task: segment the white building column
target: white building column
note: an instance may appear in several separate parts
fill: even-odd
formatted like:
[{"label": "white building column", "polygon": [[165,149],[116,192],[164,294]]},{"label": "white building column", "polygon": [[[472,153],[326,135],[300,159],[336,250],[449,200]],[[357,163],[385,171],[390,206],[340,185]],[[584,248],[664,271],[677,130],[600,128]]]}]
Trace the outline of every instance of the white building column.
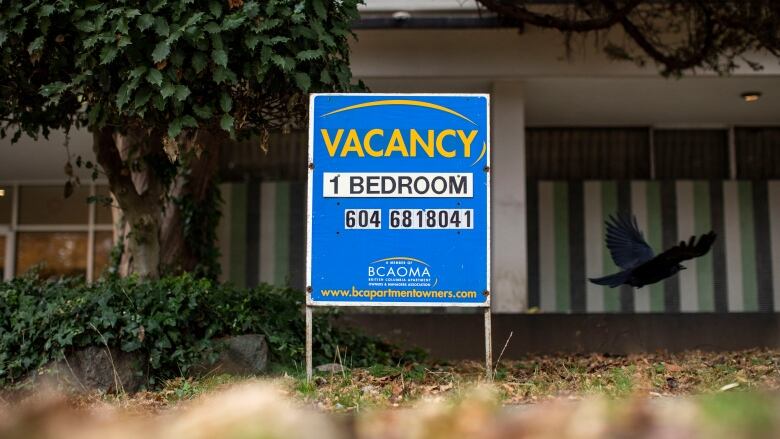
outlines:
[{"label": "white building column", "polygon": [[502,313],[521,312],[527,308],[527,262],[526,207],[525,136],[524,103],[522,85],[520,81],[501,81],[493,82],[491,95],[491,186],[492,230],[491,234],[492,256],[491,260],[492,274],[491,283],[492,307],[494,312]]}]

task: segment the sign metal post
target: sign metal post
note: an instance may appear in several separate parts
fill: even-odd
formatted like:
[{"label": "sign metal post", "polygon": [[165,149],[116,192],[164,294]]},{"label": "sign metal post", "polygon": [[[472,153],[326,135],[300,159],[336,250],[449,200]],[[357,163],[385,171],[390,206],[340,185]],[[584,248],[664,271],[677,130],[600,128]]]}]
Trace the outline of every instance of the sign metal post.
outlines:
[{"label": "sign metal post", "polygon": [[363,306],[474,307],[483,309],[484,323],[486,380],[492,380],[492,338],[490,296],[490,151],[489,96],[484,94],[313,94],[310,99],[307,231],[306,351],[306,374],[308,382],[312,380],[313,309],[319,306]]}]

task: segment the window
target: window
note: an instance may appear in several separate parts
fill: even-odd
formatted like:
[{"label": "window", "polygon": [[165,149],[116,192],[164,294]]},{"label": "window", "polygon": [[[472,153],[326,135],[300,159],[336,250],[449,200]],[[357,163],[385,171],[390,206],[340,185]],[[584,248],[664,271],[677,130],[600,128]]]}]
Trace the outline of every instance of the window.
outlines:
[{"label": "window", "polygon": [[647,128],[531,128],[526,131],[527,177],[536,180],[628,179],[650,179],[649,144],[649,132]]},{"label": "window", "polygon": [[754,180],[761,179],[775,179],[780,178],[780,127],[772,128],[735,128],[735,150],[737,174],[737,178]]},{"label": "window", "polygon": [[8,185],[0,185],[0,225],[7,225],[11,224],[12,208],[13,187]]},{"label": "window", "polygon": [[705,130],[695,129],[660,129],[653,132],[653,146],[655,173],[655,177],[659,179],[729,179],[728,131],[724,129]]},{"label": "window", "polygon": [[111,253],[113,249],[113,232],[109,231],[97,231],[94,235],[94,260],[93,264],[94,266],[93,277],[96,279],[102,276],[109,265]]},{"label": "window", "polygon": [[19,191],[19,224],[51,224],[84,225],[88,224],[89,206],[87,199],[90,194],[89,186],[78,186],[69,198],[64,198],[64,186],[20,186]]},{"label": "window", "polygon": [[220,176],[223,181],[243,181],[249,176],[270,180],[305,181],[307,177],[308,131],[294,130],[288,133],[276,131],[270,133],[267,151],[262,148],[262,143],[259,137],[255,136],[229,143],[222,148],[219,155],[220,165]]},{"label": "window", "polygon": [[[97,202],[94,203],[95,209],[95,224],[113,224],[114,218],[113,220],[114,211],[118,211],[119,209],[115,207],[113,200],[110,200],[111,196],[110,192],[106,186],[96,186],[95,193],[97,197]],[[111,204],[106,204],[105,201],[110,201]]]},{"label": "window", "polygon": [[6,235],[0,235],[0,282],[5,278],[5,265],[6,239]]},{"label": "window", "polygon": [[17,234],[17,244],[16,275],[22,275],[34,267],[38,267],[42,278],[65,276],[87,276],[87,233],[71,232],[22,232]]},{"label": "window", "polygon": [[[46,278],[64,276],[84,276],[88,280],[96,279],[107,267],[113,244],[113,207],[88,202],[88,198],[93,195],[106,197],[109,193],[105,186],[87,184],[77,187],[69,198],[64,198],[64,188],[60,185],[22,184],[18,185],[0,184],[5,191],[4,196],[0,197],[0,250],[0,277],[23,274],[34,267],[38,267],[42,276]],[[13,244],[5,251],[10,240]]]},{"label": "window", "polygon": [[[531,180],[629,180],[655,179],[730,179],[729,131],[725,129],[667,129],[633,128],[566,128],[529,128],[526,132],[527,177]],[[741,142],[753,145],[743,149],[743,162],[761,162],[761,169],[750,175],[762,176],[780,172],[780,147],[774,148],[770,145],[780,145],[780,129],[771,132],[763,129],[759,134],[746,132],[737,135],[737,146]]]}]

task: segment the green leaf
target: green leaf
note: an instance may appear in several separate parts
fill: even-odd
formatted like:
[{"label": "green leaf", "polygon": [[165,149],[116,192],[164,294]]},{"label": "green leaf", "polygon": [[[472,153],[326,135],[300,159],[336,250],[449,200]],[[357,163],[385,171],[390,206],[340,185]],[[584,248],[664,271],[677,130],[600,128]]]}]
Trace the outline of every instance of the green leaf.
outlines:
[{"label": "green leaf", "polygon": [[166,99],[162,96],[159,94],[157,94],[153,96],[152,101],[154,108],[160,111],[164,111],[166,104]]},{"label": "green leaf", "polygon": [[95,46],[96,43],[100,41],[100,35],[94,35],[92,36],[84,39],[82,45],[84,49],[90,49]]},{"label": "green leaf", "polygon": [[253,18],[257,16],[259,12],[259,4],[255,1],[248,1],[250,2],[245,2],[242,8],[242,12],[249,18]]},{"label": "green leaf", "polygon": [[181,118],[177,118],[172,121],[169,125],[168,130],[168,137],[173,138],[174,138],[180,134],[182,130],[182,120]]},{"label": "green leaf", "polygon": [[155,22],[154,16],[150,14],[143,14],[138,18],[137,23],[137,27],[139,31],[144,31],[153,25]]},{"label": "green leaf", "polygon": [[116,106],[120,109],[124,107],[129,101],[130,97],[130,87],[129,82],[124,82],[119,88],[116,97]]},{"label": "green leaf", "polygon": [[101,117],[102,113],[103,105],[99,102],[93,105],[92,105],[88,113],[88,120],[89,126],[93,127],[96,126]]},{"label": "green leaf", "polygon": [[55,9],[53,5],[50,5],[46,4],[48,5],[43,5],[40,10],[38,16],[41,17],[47,17],[51,15],[54,11]]},{"label": "green leaf", "polygon": [[289,57],[283,57],[279,55],[274,55],[270,58],[272,62],[284,71],[288,72],[292,70],[295,65],[294,59]]},{"label": "green leaf", "polygon": [[219,50],[224,49],[224,46],[223,41],[220,34],[212,34],[211,37],[211,44],[213,49],[215,50]]},{"label": "green leaf", "polygon": [[318,50],[306,50],[298,52],[296,56],[297,59],[306,61],[321,58],[323,54],[322,50],[316,49]]},{"label": "green leaf", "polygon": [[294,74],[296,84],[300,90],[307,93],[311,85],[311,80],[308,74],[300,72]]},{"label": "green leaf", "polygon": [[216,22],[212,21],[208,23],[207,23],[204,29],[207,32],[213,34],[221,32],[221,27]]},{"label": "green leaf", "polygon": [[195,128],[199,125],[198,124],[197,120],[193,117],[189,115],[186,115],[181,118],[183,126],[191,128]]},{"label": "green leaf", "polygon": [[190,28],[190,27],[195,25],[203,18],[204,14],[205,13],[199,12],[198,12],[191,15],[183,26],[183,28]]},{"label": "green leaf", "polygon": [[91,33],[95,31],[95,23],[91,20],[83,20],[75,23],[74,26],[80,31],[86,33]]},{"label": "green leaf", "polygon": [[222,4],[219,2],[215,1],[211,1],[210,3],[209,1],[209,10],[213,17],[215,18],[219,18],[222,14]]},{"label": "green leaf", "polygon": [[234,130],[234,117],[228,114],[224,114],[221,118],[220,121],[220,125],[222,129],[226,131],[231,132]]},{"label": "green leaf", "polygon": [[228,56],[226,52],[224,50],[218,49],[219,50],[214,50],[212,53],[212,59],[216,65],[227,67],[228,60]]},{"label": "green leaf", "polygon": [[184,61],[184,53],[180,50],[175,50],[171,56],[169,58],[172,64],[176,67],[181,67]]},{"label": "green leaf", "polygon": [[245,40],[245,44],[249,49],[254,50],[261,38],[261,35],[255,34],[250,34],[246,36]]},{"label": "green leaf", "polygon": [[233,104],[233,102],[231,96],[227,93],[223,92],[220,96],[220,108],[221,108],[223,112],[227,113],[231,111]]},{"label": "green leaf", "polygon": [[211,110],[208,106],[204,106],[194,105],[193,107],[193,111],[197,117],[201,118],[202,119],[209,119],[211,118],[213,114]]},{"label": "green leaf", "polygon": [[141,15],[141,13],[138,9],[132,8],[134,9],[130,9],[125,12],[125,17],[129,18],[131,19],[140,15]]},{"label": "green leaf", "polygon": [[215,83],[220,84],[224,82],[228,79],[229,75],[228,73],[229,71],[227,68],[223,67],[219,67],[214,70],[213,77],[212,77]]},{"label": "green leaf", "polygon": [[162,73],[159,70],[155,69],[150,69],[147,75],[146,74],[146,79],[149,83],[157,86],[160,87],[162,83],[163,77]]},{"label": "green leaf", "polygon": [[241,26],[245,20],[245,18],[243,15],[234,13],[230,15],[226,16],[222,23],[221,27],[223,31],[229,31],[237,28]]},{"label": "green leaf", "polygon": [[274,37],[269,39],[266,44],[271,45],[273,45],[281,43],[285,43],[290,41],[290,38],[283,36],[276,36]]},{"label": "green leaf", "polygon": [[129,79],[134,79],[139,77],[145,73],[146,73],[148,67],[144,66],[139,66],[135,68],[129,73]]},{"label": "green leaf", "polygon": [[231,71],[231,70],[224,67],[218,67],[214,70],[214,74],[212,77],[217,84],[221,84],[224,82],[236,82],[236,74]]},{"label": "green leaf", "polygon": [[135,108],[139,108],[145,105],[149,100],[152,95],[152,89],[147,87],[143,87],[137,91],[135,95],[134,104],[133,104]]},{"label": "green leaf", "polygon": [[170,51],[170,46],[167,42],[163,41],[157,44],[152,54],[152,58],[155,63],[160,62],[164,60],[169,55]]},{"label": "green leaf", "polygon": [[100,55],[100,64],[103,65],[107,64],[111,62],[115,59],[118,52],[118,48],[112,45],[106,46],[101,50]]},{"label": "green leaf", "polygon": [[333,81],[328,69],[323,69],[320,75],[320,82],[324,83],[325,84],[331,84]]},{"label": "green leaf", "polygon": [[42,96],[46,97],[50,97],[60,93],[67,88],[67,85],[63,82],[58,81],[53,83],[47,84],[41,87],[40,92]]},{"label": "green leaf", "polygon": [[132,44],[132,39],[127,35],[122,35],[119,39],[117,43],[117,47],[122,48],[128,46]]},{"label": "green leaf", "polygon": [[263,46],[261,49],[261,55],[260,59],[263,64],[267,63],[270,59],[273,54],[273,52],[270,46]]},{"label": "green leaf", "polygon": [[322,2],[322,0],[312,0],[312,5],[314,9],[316,14],[321,18],[326,18],[327,12],[325,7]]},{"label": "green leaf", "polygon": [[45,41],[43,36],[39,36],[30,43],[27,49],[30,54],[34,53],[38,51],[43,47],[44,41]]},{"label": "green leaf", "polygon": [[191,93],[189,88],[185,85],[177,85],[175,88],[175,97],[179,102],[183,102],[190,94]]},{"label": "green leaf", "polygon": [[155,33],[161,36],[168,36],[170,31],[168,23],[165,18],[158,16],[155,20]]},{"label": "green leaf", "polygon": [[264,21],[258,26],[257,30],[263,32],[261,31],[266,31],[274,28],[280,25],[281,24],[281,20],[277,19],[268,19]]},{"label": "green leaf", "polygon": [[126,34],[129,32],[128,23],[127,18],[126,20],[124,17],[116,21],[116,32],[122,34]]},{"label": "green leaf", "polygon": [[165,83],[161,89],[160,94],[163,98],[167,98],[173,96],[176,92],[176,87],[174,84],[170,83]]},{"label": "green leaf", "polygon": [[200,52],[196,52],[193,56],[192,63],[194,69],[196,73],[202,72],[206,67],[208,63],[207,57],[204,53]]}]

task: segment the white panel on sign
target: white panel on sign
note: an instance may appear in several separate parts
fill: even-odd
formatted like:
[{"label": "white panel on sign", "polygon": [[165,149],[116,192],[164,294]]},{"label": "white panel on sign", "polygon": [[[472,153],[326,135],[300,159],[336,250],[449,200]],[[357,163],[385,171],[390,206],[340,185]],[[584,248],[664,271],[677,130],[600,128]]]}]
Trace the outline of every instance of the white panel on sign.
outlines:
[{"label": "white panel on sign", "polygon": [[473,174],[469,173],[395,173],[323,172],[323,197],[365,198],[473,198]]}]

